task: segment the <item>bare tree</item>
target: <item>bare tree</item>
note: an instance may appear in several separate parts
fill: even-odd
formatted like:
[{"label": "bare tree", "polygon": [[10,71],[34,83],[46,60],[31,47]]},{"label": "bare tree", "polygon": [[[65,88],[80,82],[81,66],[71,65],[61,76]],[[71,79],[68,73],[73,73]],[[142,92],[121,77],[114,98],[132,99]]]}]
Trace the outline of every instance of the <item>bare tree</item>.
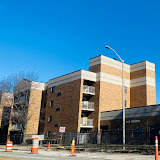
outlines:
[{"label": "bare tree", "polygon": [[17,85],[22,79],[26,79],[30,81],[37,81],[38,79],[38,75],[36,73],[32,72],[28,72],[20,71],[20,72],[9,75],[9,76],[2,79],[1,78],[0,85],[0,91],[5,92],[9,92],[13,93],[14,89]]},{"label": "bare tree", "polygon": [[[38,79],[38,75],[33,72],[28,72],[26,73],[22,71],[23,72],[16,73],[4,78],[0,81],[0,91],[3,96],[2,98],[5,99],[5,104],[9,106],[6,106],[11,108],[11,110],[9,113],[6,109],[6,113],[0,115],[0,118],[1,120],[3,115],[3,124],[1,121],[1,128],[6,127],[6,125],[13,123],[12,124],[12,129],[18,130],[25,134],[25,130],[27,122],[28,122],[32,115],[28,116],[29,98],[31,91],[30,89],[32,84],[31,82],[33,81],[37,81]],[[23,81],[21,80],[25,80],[23,84],[19,84]],[[35,82],[34,85],[38,84],[38,82]],[[3,107],[5,107],[1,105],[1,109]],[[35,86],[34,86],[35,88],[37,87]],[[8,114],[11,113],[10,115]]]}]

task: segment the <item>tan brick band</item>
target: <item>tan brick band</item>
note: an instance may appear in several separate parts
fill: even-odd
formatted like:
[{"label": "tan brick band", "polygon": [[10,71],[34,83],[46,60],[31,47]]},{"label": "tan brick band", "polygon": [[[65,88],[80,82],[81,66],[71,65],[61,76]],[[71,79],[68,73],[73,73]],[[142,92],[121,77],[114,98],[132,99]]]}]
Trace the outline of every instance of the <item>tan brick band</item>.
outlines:
[{"label": "tan brick band", "polygon": [[[122,70],[116,68],[103,64],[100,64],[93,66],[89,68],[89,70],[96,73],[101,72],[113,75],[118,77],[122,77]],[[129,81],[130,77],[130,72],[126,72],[125,70],[124,75],[126,80],[127,78]]]},{"label": "tan brick band", "polygon": [[144,70],[140,70],[132,72],[131,71],[130,78],[133,79],[144,77],[149,77],[155,79],[155,72],[151,70],[147,69],[142,69]]}]

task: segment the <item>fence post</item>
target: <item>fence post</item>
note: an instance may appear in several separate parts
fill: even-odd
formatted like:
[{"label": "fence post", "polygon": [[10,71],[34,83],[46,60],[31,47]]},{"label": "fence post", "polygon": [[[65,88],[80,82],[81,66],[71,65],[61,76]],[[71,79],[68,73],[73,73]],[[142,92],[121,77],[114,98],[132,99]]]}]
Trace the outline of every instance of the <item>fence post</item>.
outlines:
[{"label": "fence post", "polygon": [[97,144],[101,144],[101,132],[98,131],[97,138]]}]

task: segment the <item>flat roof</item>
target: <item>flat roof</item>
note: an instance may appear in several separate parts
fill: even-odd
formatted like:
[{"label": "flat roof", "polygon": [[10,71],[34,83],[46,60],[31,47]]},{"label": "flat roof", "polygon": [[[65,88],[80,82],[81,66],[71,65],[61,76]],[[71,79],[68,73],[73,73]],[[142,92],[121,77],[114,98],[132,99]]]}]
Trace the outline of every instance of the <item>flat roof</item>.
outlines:
[{"label": "flat roof", "polygon": [[[160,104],[155,104],[157,105],[144,106],[140,107],[128,108],[125,109],[125,117],[128,118],[142,117],[151,116],[156,116],[160,115]],[[123,114],[123,110],[121,108],[120,110],[116,110],[101,112],[101,121],[107,120],[122,119]]]}]

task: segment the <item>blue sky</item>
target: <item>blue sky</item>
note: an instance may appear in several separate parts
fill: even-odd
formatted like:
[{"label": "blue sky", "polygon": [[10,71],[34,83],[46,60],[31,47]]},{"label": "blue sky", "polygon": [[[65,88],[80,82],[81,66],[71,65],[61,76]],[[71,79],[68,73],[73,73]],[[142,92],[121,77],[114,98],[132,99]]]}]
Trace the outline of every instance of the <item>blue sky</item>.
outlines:
[{"label": "blue sky", "polygon": [[38,0],[1,0],[0,3],[0,78],[1,78],[20,71],[35,71],[39,76],[39,81],[45,82],[52,78],[77,70],[82,69],[88,70],[89,60],[91,58],[98,55],[105,55],[114,58],[115,56],[113,52],[104,48],[107,45],[115,49],[120,56],[124,59],[126,64],[131,64],[146,60],[147,60],[156,64],[157,103],[160,103],[160,65],[159,61],[160,55],[160,1],[158,0],[151,1],[147,0],[93,0]]}]

